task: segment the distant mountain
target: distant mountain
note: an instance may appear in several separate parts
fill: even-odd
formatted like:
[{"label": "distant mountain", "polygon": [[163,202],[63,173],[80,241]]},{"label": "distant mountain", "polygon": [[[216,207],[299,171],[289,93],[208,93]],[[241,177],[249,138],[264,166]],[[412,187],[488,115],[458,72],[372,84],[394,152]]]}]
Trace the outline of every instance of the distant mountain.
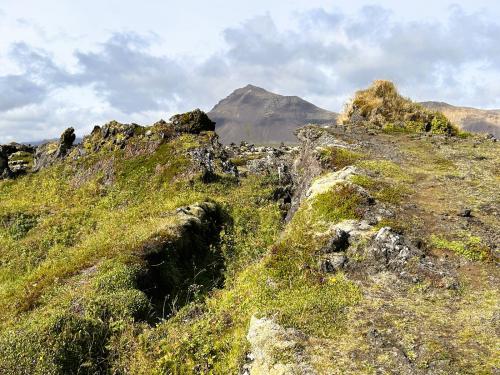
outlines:
[{"label": "distant mountain", "polygon": [[238,142],[244,140],[255,143],[262,143],[297,142],[293,132],[299,127],[308,123],[323,124],[336,122],[338,114],[320,108],[296,96],[282,96],[252,85],[248,85],[236,90],[227,97],[219,102],[207,115],[216,123],[216,130],[223,143]]},{"label": "distant mountain", "polygon": [[[21,142],[23,144],[34,146],[38,146],[46,143],[58,141],[60,139],[58,138],[53,138],[51,139],[37,140],[33,141]],[[77,137],[74,142],[74,144],[78,144],[82,142],[82,137]]]},{"label": "distant mountain", "polygon": [[466,107],[458,107],[442,102],[436,102],[430,101],[420,103],[429,109],[441,111],[453,122],[460,126],[462,129],[474,132],[486,133],[490,133],[494,135],[498,138],[500,137],[500,110],[485,110]]}]

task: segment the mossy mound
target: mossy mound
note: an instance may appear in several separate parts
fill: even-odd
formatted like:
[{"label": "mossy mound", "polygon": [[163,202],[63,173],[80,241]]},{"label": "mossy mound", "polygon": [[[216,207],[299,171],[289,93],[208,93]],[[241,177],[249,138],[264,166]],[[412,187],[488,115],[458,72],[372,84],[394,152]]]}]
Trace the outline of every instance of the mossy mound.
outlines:
[{"label": "mossy mound", "polygon": [[458,129],[447,119],[445,115],[439,112],[433,112],[414,102],[400,95],[396,87],[392,82],[383,80],[377,80],[367,89],[357,91],[351,102],[347,106],[344,115],[343,124],[363,123],[372,127],[378,128],[388,132],[428,132],[436,134],[458,135]]}]

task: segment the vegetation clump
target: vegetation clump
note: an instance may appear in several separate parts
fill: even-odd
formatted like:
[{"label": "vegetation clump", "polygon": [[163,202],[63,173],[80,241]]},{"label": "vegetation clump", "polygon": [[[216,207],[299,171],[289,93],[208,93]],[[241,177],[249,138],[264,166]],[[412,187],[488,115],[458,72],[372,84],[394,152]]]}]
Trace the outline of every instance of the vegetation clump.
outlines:
[{"label": "vegetation clump", "polygon": [[449,240],[441,236],[433,235],[431,236],[430,241],[432,246],[438,249],[442,249],[452,251],[472,261],[478,261],[487,259],[489,252],[487,246],[484,245],[482,240],[480,237],[467,234],[462,234],[459,239]]},{"label": "vegetation clump", "polygon": [[357,123],[365,123],[375,128],[381,129],[388,132],[429,132],[435,134],[458,135],[458,130],[441,112],[433,112],[414,102],[400,95],[393,83],[389,81],[377,80],[368,88],[357,92],[352,100],[347,106],[343,118],[344,124]]},{"label": "vegetation clump", "polygon": [[323,167],[333,169],[341,169],[345,167],[353,164],[357,161],[362,158],[362,154],[354,151],[349,150],[345,148],[337,147],[331,147],[324,147],[319,150],[319,157]]}]

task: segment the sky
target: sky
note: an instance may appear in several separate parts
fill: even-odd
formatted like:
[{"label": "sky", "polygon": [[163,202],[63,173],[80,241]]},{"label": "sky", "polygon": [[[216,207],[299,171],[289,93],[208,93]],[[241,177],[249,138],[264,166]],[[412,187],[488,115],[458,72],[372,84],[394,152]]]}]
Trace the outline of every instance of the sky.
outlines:
[{"label": "sky", "polygon": [[253,84],[283,95],[297,95],[323,108],[339,112],[356,90],[366,87],[375,79],[393,79],[402,94],[418,101],[433,100],[481,108],[500,108],[500,4],[499,0],[413,1],[390,0],[373,2],[361,0],[256,0],[250,1],[96,0],[0,0],[0,143],[47,139],[59,136],[64,129],[73,126],[81,137],[94,127],[114,119],[126,123],[134,122],[145,125],[197,107],[207,111],[234,90],[247,84]]}]

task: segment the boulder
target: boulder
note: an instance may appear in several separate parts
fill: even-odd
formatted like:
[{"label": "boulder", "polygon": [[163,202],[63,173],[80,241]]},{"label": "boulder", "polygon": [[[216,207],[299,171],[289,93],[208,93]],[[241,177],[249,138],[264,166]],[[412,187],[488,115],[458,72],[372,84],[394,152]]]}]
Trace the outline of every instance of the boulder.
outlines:
[{"label": "boulder", "polygon": [[16,143],[12,143],[5,145],[0,145],[0,179],[5,178],[12,178],[27,172],[33,159],[34,148],[30,146]]},{"label": "boulder", "polygon": [[333,187],[338,184],[348,182],[350,177],[359,173],[358,169],[354,166],[348,166],[336,172],[332,172],[325,175],[314,180],[307,192],[306,195],[307,198],[311,199],[320,194],[324,193],[328,191]]},{"label": "boulder", "polygon": [[70,127],[65,130],[60,137],[59,146],[56,153],[56,157],[61,158],[65,156],[71,148],[76,138],[74,131],[74,128]]},{"label": "boulder", "polygon": [[281,375],[296,374],[311,375],[316,374],[303,350],[307,336],[295,329],[285,329],[270,319],[266,318],[259,319],[254,316],[251,319],[247,338],[251,347],[251,352],[247,357],[248,362],[244,367],[243,373],[251,375]]},{"label": "boulder", "polygon": [[187,133],[198,134],[203,131],[215,131],[215,124],[207,115],[207,114],[199,109],[193,111],[175,115],[169,119],[173,125],[176,131],[182,133]]},{"label": "boulder", "polygon": [[0,179],[6,178],[10,177],[12,172],[11,172],[9,167],[8,164],[8,156],[6,148],[4,146],[0,146]]},{"label": "boulder", "polygon": [[320,262],[319,268],[323,272],[327,273],[331,273],[336,272],[343,268],[347,262],[347,258],[344,253],[331,253],[323,256]]},{"label": "boulder", "polygon": [[385,268],[392,270],[401,270],[411,258],[415,257],[420,258],[422,254],[421,250],[414,246],[401,235],[389,227],[383,227],[375,235],[370,251],[371,255]]}]

